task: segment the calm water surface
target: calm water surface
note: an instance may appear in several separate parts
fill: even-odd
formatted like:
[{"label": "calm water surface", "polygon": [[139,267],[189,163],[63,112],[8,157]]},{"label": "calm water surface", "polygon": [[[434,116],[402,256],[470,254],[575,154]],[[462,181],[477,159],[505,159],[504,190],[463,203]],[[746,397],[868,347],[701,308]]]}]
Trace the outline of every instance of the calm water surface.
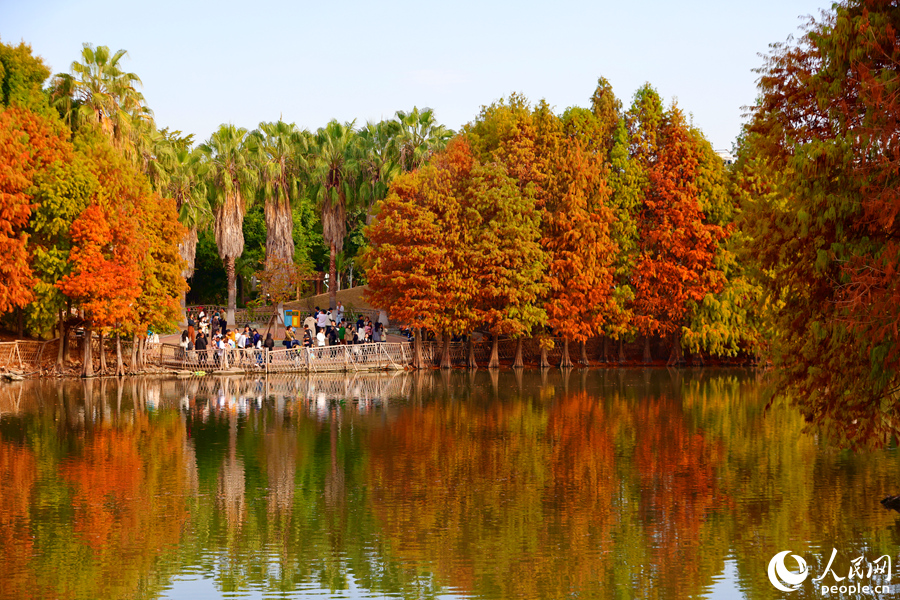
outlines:
[{"label": "calm water surface", "polygon": [[[0,383],[0,598],[486,598],[824,598],[812,576],[791,595],[777,591],[768,580],[767,565],[774,554],[786,550],[805,558],[814,577],[824,573],[832,547],[838,551],[832,570],[846,577],[855,556],[899,558],[900,514],[883,509],[878,500],[900,492],[900,464],[895,448],[862,455],[833,450],[805,430],[802,421],[788,406],[764,410],[764,382],[752,371],[589,370],[554,372],[465,372],[309,378],[151,380]],[[900,597],[900,576],[894,576],[897,594],[846,594],[842,597]]]}]

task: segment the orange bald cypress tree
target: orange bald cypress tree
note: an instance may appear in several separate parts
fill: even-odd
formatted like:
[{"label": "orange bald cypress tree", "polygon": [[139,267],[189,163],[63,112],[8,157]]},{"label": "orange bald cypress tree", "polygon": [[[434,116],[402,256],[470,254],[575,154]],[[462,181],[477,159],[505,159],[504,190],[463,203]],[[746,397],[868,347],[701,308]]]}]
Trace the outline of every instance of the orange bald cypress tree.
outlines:
[{"label": "orange bald cypress tree", "polygon": [[69,256],[74,270],[57,284],[61,291],[80,304],[88,322],[85,334],[83,376],[90,377],[94,375],[90,340],[93,327],[105,328],[111,327],[128,318],[140,293],[140,272],[136,265],[133,249],[135,228],[131,219],[123,214],[117,215],[115,226],[111,226],[109,215],[100,205],[93,204],[87,208],[72,226],[73,248]]},{"label": "orange bald cypress tree", "polygon": [[378,217],[366,231],[371,245],[364,256],[369,265],[367,300],[376,306],[389,307],[392,317],[415,328],[424,328],[444,335],[445,341],[441,367],[450,368],[448,336],[468,332],[476,319],[473,310],[476,282],[472,279],[468,261],[471,244],[462,205],[461,190],[475,162],[468,147],[458,140],[449,144],[446,151],[434,159],[433,164],[396,178],[386,199],[380,202]]},{"label": "orange bald cypress tree", "polygon": [[4,282],[0,287],[0,314],[25,306],[33,297],[32,289],[35,281],[31,269],[25,229],[32,211],[32,197],[29,192],[37,173],[58,161],[66,161],[72,149],[49,120],[28,110],[16,107],[11,107],[0,111],[0,249],[0,278]]},{"label": "orange bald cypress tree", "polygon": [[549,324],[564,341],[560,367],[571,367],[569,341],[584,342],[606,324],[620,310],[614,298],[614,262],[619,248],[611,238],[609,225],[615,218],[607,206],[610,192],[602,175],[602,164],[598,156],[584,150],[581,140],[563,135],[562,123],[543,103],[538,109],[539,133],[538,137],[539,151],[547,167],[541,190],[543,201],[543,244],[550,256],[548,276],[550,290],[545,305]]},{"label": "orange bald cypress tree", "polygon": [[[720,291],[724,282],[724,274],[714,265],[719,243],[725,236],[724,228],[709,222],[701,207],[698,174],[700,150],[681,112],[675,107],[663,113],[657,96],[655,102],[643,102],[654,109],[643,111],[640,122],[641,126],[634,138],[639,149],[638,156],[646,168],[647,186],[638,217],[638,253],[632,278],[635,295],[633,322],[645,339],[645,362],[649,360],[649,335],[667,337],[671,343],[670,364],[680,360],[682,327],[686,325],[696,305],[708,294]],[[654,95],[654,91],[645,89],[639,92],[639,99]]]}]

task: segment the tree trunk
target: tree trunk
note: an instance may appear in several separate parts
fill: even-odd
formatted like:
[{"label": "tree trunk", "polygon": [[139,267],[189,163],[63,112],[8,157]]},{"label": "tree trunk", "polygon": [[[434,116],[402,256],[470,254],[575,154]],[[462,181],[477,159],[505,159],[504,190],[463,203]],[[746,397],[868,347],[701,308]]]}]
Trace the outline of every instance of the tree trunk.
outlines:
[{"label": "tree trunk", "polygon": [[491,355],[488,367],[490,369],[494,369],[499,368],[499,336],[493,335]]},{"label": "tree trunk", "polygon": [[228,301],[225,326],[221,328],[224,330],[230,324],[234,325],[234,319],[236,304],[236,284],[235,261],[234,257],[229,256],[223,260],[227,277]]},{"label": "tree trunk", "polygon": [[116,344],[117,362],[116,373],[117,377],[124,376],[125,372],[122,354],[121,347],[121,336],[117,334],[116,339]]},{"label": "tree trunk", "polygon": [[624,341],[621,337],[618,341],[618,363],[624,363],[626,359],[624,349]]},{"label": "tree trunk", "polygon": [[650,346],[650,342],[649,335],[645,335],[644,337],[643,360],[643,364],[650,364],[652,361]]},{"label": "tree trunk", "polygon": [[146,338],[139,337],[136,341],[137,351],[136,360],[136,364],[138,368],[142,370],[144,366],[144,352],[145,350],[144,341]]},{"label": "tree trunk", "polygon": [[418,328],[415,330],[414,345],[414,350],[413,367],[416,369],[424,369],[422,348],[424,328]]},{"label": "tree trunk", "polygon": [[440,366],[441,369],[449,369],[452,367],[450,351],[450,336],[447,334],[443,334],[442,341],[442,352]]},{"label": "tree trunk", "polygon": [[336,308],[336,295],[337,291],[336,278],[336,245],[333,243],[330,244],[329,274],[329,310]]},{"label": "tree trunk", "polygon": [[608,336],[604,335],[602,338],[601,355],[600,360],[603,364],[608,362]]},{"label": "tree trunk", "polygon": [[549,368],[550,366],[548,359],[548,353],[547,348],[542,345],[541,347],[540,368]]},{"label": "tree trunk", "polygon": [[278,262],[289,264],[293,263],[295,249],[293,238],[293,220],[290,202],[286,197],[280,198],[276,192],[273,197],[267,198],[264,206],[266,229],[266,267],[271,268]]},{"label": "tree trunk", "polygon": [[187,313],[186,296],[187,291],[186,289],[182,291],[180,300],[181,304],[181,321],[179,325],[183,327],[187,327],[188,319]]},{"label": "tree trunk", "polygon": [[62,309],[60,309],[59,318],[59,332],[58,337],[59,343],[57,359],[57,370],[61,371],[64,365],[64,353],[66,349],[67,340],[66,329]]},{"label": "tree trunk", "polygon": [[523,352],[523,340],[521,337],[516,339],[516,352],[514,361],[513,366],[515,368],[520,368],[524,367]]},{"label": "tree trunk", "polygon": [[570,358],[569,351],[569,342],[568,338],[563,338],[563,346],[562,355],[559,367],[562,368],[570,368],[574,366]]},{"label": "tree trunk", "polygon": [[475,354],[474,342],[470,336],[467,343],[468,349],[467,364],[467,368],[474,369],[478,369],[478,366]]},{"label": "tree trunk", "polygon": [[138,341],[138,337],[135,332],[132,339],[131,360],[130,366],[132,372],[137,372],[137,357]]},{"label": "tree trunk", "polygon": [[17,335],[19,339],[24,338],[25,330],[25,313],[24,308],[20,307],[16,309],[17,319]]},{"label": "tree trunk", "polygon": [[[72,360],[71,352],[68,340],[71,333],[68,327],[64,330],[66,335],[66,345],[64,357],[64,363]],[[65,314],[67,320],[72,314],[72,308],[70,299],[68,299],[66,305]]]},{"label": "tree trunk", "polygon": [[105,374],[107,369],[107,365],[105,351],[105,339],[104,334],[102,329],[100,329],[99,334],[100,361],[99,368],[101,374]]},{"label": "tree trunk", "polygon": [[90,327],[86,325],[83,341],[83,362],[82,377],[93,377],[94,373],[92,359],[92,348],[91,339],[92,333]]},{"label": "tree trunk", "polygon": [[581,364],[585,366],[589,366],[590,364],[587,356],[586,347],[586,340],[581,342]]},{"label": "tree trunk", "polygon": [[673,333],[671,336],[671,345],[670,356],[666,366],[673,366],[679,364],[682,358],[681,347],[681,338],[680,333]]}]

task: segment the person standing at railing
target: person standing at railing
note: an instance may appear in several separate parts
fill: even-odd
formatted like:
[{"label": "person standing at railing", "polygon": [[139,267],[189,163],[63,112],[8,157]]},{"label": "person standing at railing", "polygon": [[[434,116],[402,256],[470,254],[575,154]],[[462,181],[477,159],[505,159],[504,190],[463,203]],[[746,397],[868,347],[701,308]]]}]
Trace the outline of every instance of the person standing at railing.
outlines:
[{"label": "person standing at railing", "polygon": [[195,344],[195,348],[199,356],[199,361],[200,365],[205,367],[207,360],[207,343],[206,336],[201,332],[196,338]]},{"label": "person standing at railing", "polygon": [[188,328],[187,331],[191,344],[196,344],[196,339],[195,322],[191,316],[188,316],[187,324]]},{"label": "person standing at railing", "polygon": [[303,348],[311,348],[313,345],[313,341],[311,332],[310,327],[306,324],[304,324],[303,343]]}]

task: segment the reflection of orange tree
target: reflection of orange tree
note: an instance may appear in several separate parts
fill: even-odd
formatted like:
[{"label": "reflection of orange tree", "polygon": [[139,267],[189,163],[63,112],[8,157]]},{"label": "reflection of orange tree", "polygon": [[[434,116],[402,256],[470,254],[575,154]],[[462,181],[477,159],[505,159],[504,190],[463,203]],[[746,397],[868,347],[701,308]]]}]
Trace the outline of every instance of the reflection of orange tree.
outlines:
[{"label": "reflection of orange tree", "polygon": [[[723,460],[723,451],[720,444],[709,442],[701,432],[691,431],[686,426],[680,403],[664,396],[657,400],[644,402],[636,411],[640,432],[635,449],[634,462],[640,477],[640,509],[652,566],[646,586],[658,590],[680,590],[684,593],[699,593],[704,585],[711,583],[712,576],[720,569],[722,559],[727,553],[727,539],[717,539],[707,521],[725,501],[717,485],[717,472]],[[717,544],[722,545],[721,552],[710,551]]]},{"label": "reflection of orange tree", "polygon": [[28,568],[34,549],[33,537],[30,533],[30,506],[36,475],[36,462],[32,451],[26,447],[0,440],[0,556],[3,562],[2,590],[4,596],[25,598],[37,593],[39,588],[37,578]]},{"label": "reflection of orange tree", "polygon": [[78,572],[63,570],[52,575],[42,571],[42,578],[56,580],[51,583],[57,590],[78,589],[78,597],[133,597],[165,550],[179,542],[187,511],[182,499],[187,478],[183,467],[184,429],[179,420],[171,418],[167,421],[155,418],[152,424],[146,413],[137,413],[132,425],[116,429],[98,429],[91,433],[79,456],[72,458],[59,469],[70,489],[73,514],[72,528],[80,542],[91,550],[91,556],[84,557]]},{"label": "reflection of orange tree", "polygon": [[416,411],[405,411],[387,429],[371,434],[369,454],[373,509],[399,556],[433,564],[438,582],[465,591],[508,597],[562,597],[576,589],[598,586],[608,565],[598,548],[610,529],[610,498],[615,488],[612,443],[603,430],[603,410],[583,394],[560,400],[549,413],[527,402],[497,403],[485,406],[467,402],[433,404]]}]

